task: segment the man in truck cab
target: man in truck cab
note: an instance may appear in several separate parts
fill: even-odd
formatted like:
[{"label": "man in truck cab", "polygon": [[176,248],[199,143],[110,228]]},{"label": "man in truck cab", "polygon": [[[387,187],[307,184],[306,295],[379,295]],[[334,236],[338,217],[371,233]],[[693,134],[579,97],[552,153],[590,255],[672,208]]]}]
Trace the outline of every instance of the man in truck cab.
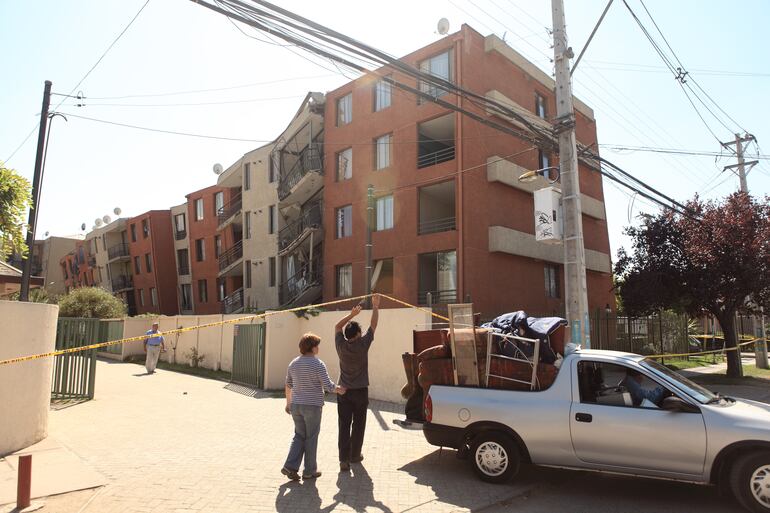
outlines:
[{"label": "man in truck cab", "polygon": [[646,378],[639,372],[631,368],[627,368],[626,373],[626,377],[624,381],[624,385],[631,395],[634,406],[651,406],[643,403],[645,399],[657,407],[666,395],[666,391],[663,387],[657,386],[650,380]]}]

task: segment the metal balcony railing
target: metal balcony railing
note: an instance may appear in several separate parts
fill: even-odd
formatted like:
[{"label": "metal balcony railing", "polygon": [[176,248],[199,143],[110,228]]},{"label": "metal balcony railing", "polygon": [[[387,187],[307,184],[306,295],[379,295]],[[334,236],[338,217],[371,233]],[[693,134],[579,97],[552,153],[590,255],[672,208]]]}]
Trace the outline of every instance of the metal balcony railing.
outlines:
[{"label": "metal balcony railing", "polygon": [[126,275],[120,275],[113,278],[111,282],[113,293],[121,290],[133,288],[133,283],[132,276]]},{"label": "metal balcony railing", "polygon": [[190,274],[190,270],[189,263],[180,263],[178,267],[178,275],[183,276],[189,275]]},{"label": "metal balcony railing", "polygon": [[123,257],[130,257],[129,246],[127,243],[120,243],[108,248],[108,256],[110,260],[113,259]]},{"label": "metal balcony railing", "polygon": [[187,233],[186,229],[182,230],[175,230],[175,240],[182,240],[186,238],[187,234]]},{"label": "metal balcony railing", "polygon": [[229,202],[221,207],[217,212],[218,220],[218,224],[221,225],[223,224],[240,211],[242,207],[242,197],[241,193],[239,193],[232,197]]},{"label": "metal balcony railing", "polygon": [[290,304],[297,300],[303,293],[312,287],[320,285],[322,277],[322,262],[321,258],[315,258],[312,261],[301,266],[295,274],[280,284],[279,293],[279,300],[282,305]]},{"label": "metal balcony railing", "polygon": [[279,251],[283,250],[289,246],[303,233],[306,228],[318,227],[322,226],[322,211],[320,201],[310,206],[303,209],[298,219],[280,230],[279,235]]},{"label": "metal balcony railing", "polygon": [[296,162],[288,172],[282,176],[278,186],[278,191],[279,199],[283,200],[287,198],[291,193],[292,188],[299,183],[302,178],[310,171],[314,171],[323,172],[323,158],[322,145],[318,143],[311,143],[301,151]]},{"label": "metal balcony railing", "polygon": [[228,268],[231,265],[239,260],[243,257],[243,241],[238,241],[235,245],[219,255],[218,259],[219,263],[219,271],[221,272]]},{"label": "metal balcony railing", "polygon": [[422,235],[447,231],[456,230],[456,216],[448,217],[418,222],[418,235]]},{"label": "metal balcony railing", "polygon": [[418,292],[418,301],[419,305],[442,304],[447,304],[456,302],[457,298],[457,292],[454,288],[450,290],[445,290],[423,291]]},{"label": "metal balcony railing", "polygon": [[87,262],[90,267],[95,267],[96,265],[96,257],[93,255],[89,255],[87,258]]},{"label": "metal balcony railing", "polygon": [[243,308],[244,302],[244,291],[242,287],[228,296],[225,297],[222,303],[222,314],[228,314],[237,312]]},{"label": "metal balcony railing", "polygon": [[451,146],[434,152],[418,155],[417,168],[420,169],[455,159],[455,147]]}]

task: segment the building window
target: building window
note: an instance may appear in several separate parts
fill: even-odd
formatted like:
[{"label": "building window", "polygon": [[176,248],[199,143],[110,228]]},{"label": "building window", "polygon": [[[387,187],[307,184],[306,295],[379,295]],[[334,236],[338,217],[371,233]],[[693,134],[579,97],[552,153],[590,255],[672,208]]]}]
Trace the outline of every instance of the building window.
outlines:
[{"label": "building window", "polygon": [[375,140],[375,169],[378,170],[386,168],[390,166],[391,156],[391,134],[387,134],[380,137]]},{"label": "building window", "polygon": [[203,279],[205,280],[198,280],[198,288],[199,302],[201,303],[205,303],[208,301],[207,296],[207,280]]},{"label": "building window", "polygon": [[352,264],[343,264],[335,267],[336,283],[336,297],[345,297],[352,296]]},{"label": "building window", "polygon": [[419,279],[419,287],[418,300],[420,304],[427,304],[430,293],[430,302],[434,304],[455,302],[457,298],[457,265],[456,250],[419,255],[418,259]]},{"label": "building window", "polygon": [[276,160],[272,153],[268,161],[268,183],[274,183],[277,178],[277,170],[278,166]]},{"label": "building window", "polygon": [[343,207],[336,209],[335,215],[336,221],[336,238],[352,237],[352,205],[348,205]]},{"label": "building window", "polygon": [[199,221],[204,219],[204,198],[200,198],[195,201],[196,213],[196,221]]},{"label": "building window", "polygon": [[375,210],[375,221],[376,231],[392,229],[394,225],[393,218],[393,195],[388,195],[376,199]]},{"label": "building window", "polygon": [[139,297],[139,302],[141,306],[145,306],[145,303],[143,289],[139,289],[138,291]]},{"label": "building window", "polygon": [[146,272],[151,274],[152,270],[152,255],[148,252],[145,256]]},{"label": "building window", "polygon": [[375,84],[374,93],[374,110],[375,112],[383,110],[391,106],[391,84],[384,80],[380,80]]},{"label": "building window", "polygon": [[553,298],[560,298],[559,287],[559,270],[557,265],[547,264],[544,267],[544,276],[546,297]]},{"label": "building window", "polygon": [[181,306],[182,310],[187,311],[192,310],[192,299],[191,284],[181,284]]},{"label": "building window", "polygon": [[341,98],[337,99],[337,126],[342,126],[348,124],[352,121],[352,93],[350,93]]},{"label": "building window", "polygon": [[372,272],[372,282],[371,287],[373,292],[388,293],[392,293],[393,291],[394,276],[393,267],[393,258],[387,258],[389,259],[375,260]]},{"label": "building window", "polygon": [[[419,68],[421,72],[429,74],[441,79],[448,81],[452,81],[451,51],[447,51],[425,60],[419,63]],[[426,93],[432,97],[437,98],[447,93],[447,90],[431,83],[424,81],[419,81],[419,90]],[[424,99],[420,97],[417,104],[425,103]]]},{"label": "building window", "polygon": [[175,235],[176,240],[183,239],[186,235],[186,225],[185,214],[181,213],[183,214],[178,214],[174,216],[175,224]]},{"label": "building window", "polygon": [[156,306],[158,305],[158,301],[156,288],[152,287],[150,290],[151,298],[151,302],[152,306]]},{"label": "building window", "polygon": [[337,153],[337,181],[343,181],[352,178],[352,148],[348,148]]},{"label": "building window", "polygon": [[545,97],[539,94],[540,93],[535,93],[535,112],[537,116],[543,119],[547,119],[546,101]]},{"label": "building window", "polygon": [[215,245],[215,258],[219,258],[222,252],[222,245],[221,236],[219,235],[215,235],[214,239]]},{"label": "building window", "polygon": [[132,242],[136,242],[137,239],[136,234],[136,225],[132,223],[130,226],[131,240]]},{"label": "building window", "polygon": [[541,175],[546,179],[550,180],[551,170],[546,168],[548,168],[551,166],[550,163],[550,156],[541,149],[538,152],[538,170],[544,170]]},{"label": "building window", "polygon": [[243,190],[250,190],[251,180],[250,166],[250,162],[248,162],[244,164],[243,171]]},{"label": "building window", "polygon": [[247,288],[251,288],[252,286],[252,273],[251,260],[246,260],[244,266],[245,264],[245,287]]},{"label": "building window", "polygon": [[205,246],[204,239],[198,239],[195,241],[196,255],[196,261],[201,262],[205,260]]},{"label": "building window", "polygon": [[147,238],[148,237],[150,232],[149,223],[147,219],[143,219],[145,220],[142,220],[142,228],[143,238]]},{"label": "building window", "polygon": [[268,234],[272,234],[276,233],[277,229],[277,225],[276,206],[271,204],[268,209]]},{"label": "building window", "polygon": [[190,272],[189,267],[189,261],[188,249],[184,248],[184,249],[177,249],[178,270],[178,274],[183,276],[185,275],[189,275]]},{"label": "building window", "polygon": [[244,212],[243,217],[244,226],[243,231],[243,239],[250,239],[251,229],[251,212]]},{"label": "building window", "polygon": [[225,300],[226,294],[225,278],[221,278],[217,280],[217,285],[218,301],[221,302]]},{"label": "building window", "polygon": [[276,287],[276,257],[269,257],[268,262],[269,260],[269,287]]},{"label": "building window", "polygon": [[106,234],[104,234],[102,235],[103,251],[106,251]]},{"label": "building window", "polygon": [[214,215],[218,215],[223,209],[224,205],[224,193],[220,191],[214,195]]},{"label": "building window", "polygon": [[136,275],[140,274],[141,270],[141,260],[139,256],[135,256],[134,259],[134,271]]}]

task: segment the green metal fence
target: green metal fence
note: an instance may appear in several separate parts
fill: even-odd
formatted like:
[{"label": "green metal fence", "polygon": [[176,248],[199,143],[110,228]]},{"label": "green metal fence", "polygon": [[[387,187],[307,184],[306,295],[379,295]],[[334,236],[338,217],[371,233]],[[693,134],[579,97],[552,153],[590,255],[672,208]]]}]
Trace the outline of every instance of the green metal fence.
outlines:
[{"label": "green metal fence", "polygon": [[234,334],[231,382],[251,386],[257,388],[264,388],[265,350],[265,324],[242,324],[235,326]]},{"label": "green metal fence", "polygon": [[[54,359],[51,396],[52,401],[79,400],[85,400],[94,398],[95,373],[96,369],[96,350],[92,349],[80,352],[56,356]],[[81,318],[59,318],[57,323],[56,346],[57,350],[84,346],[95,343],[99,337],[100,323],[99,319]]]},{"label": "green metal fence", "polygon": [[[98,343],[106,342],[123,338],[123,329],[124,323],[123,319],[108,319],[99,321],[99,328]],[[122,344],[116,344],[101,348],[99,351],[118,355],[122,355]]]}]

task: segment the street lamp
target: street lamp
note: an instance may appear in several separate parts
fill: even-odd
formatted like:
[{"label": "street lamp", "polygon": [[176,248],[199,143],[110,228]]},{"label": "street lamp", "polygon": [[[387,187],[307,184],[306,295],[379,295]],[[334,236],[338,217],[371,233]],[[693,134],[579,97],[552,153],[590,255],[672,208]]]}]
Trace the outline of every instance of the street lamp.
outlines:
[{"label": "street lamp", "polygon": [[[518,177],[518,181],[524,183],[530,183],[536,180],[538,176],[543,176],[552,185],[556,183],[560,179],[559,166],[550,166],[544,168],[525,172]],[[551,170],[556,170],[556,177],[552,181],[546,174]]]}]

